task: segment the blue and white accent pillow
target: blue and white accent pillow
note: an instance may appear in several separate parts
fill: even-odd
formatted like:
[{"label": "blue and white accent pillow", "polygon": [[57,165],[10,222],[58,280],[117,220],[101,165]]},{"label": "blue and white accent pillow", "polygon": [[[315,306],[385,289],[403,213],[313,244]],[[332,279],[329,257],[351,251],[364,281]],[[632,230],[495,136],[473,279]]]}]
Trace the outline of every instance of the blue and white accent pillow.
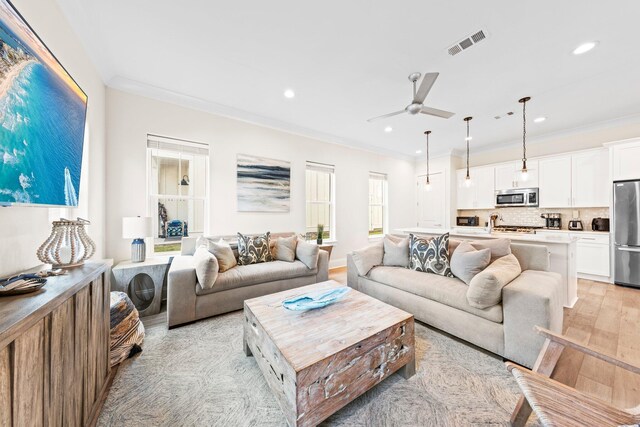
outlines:
[{"label": "blue and white accent pillow", "polygon": [[436,237],[427,239],[419,237],[410,233],[410,264],[409,268],[418,271],[436,274],[448,277],[454,277],[450,268],[449,245],[449,233]]}]

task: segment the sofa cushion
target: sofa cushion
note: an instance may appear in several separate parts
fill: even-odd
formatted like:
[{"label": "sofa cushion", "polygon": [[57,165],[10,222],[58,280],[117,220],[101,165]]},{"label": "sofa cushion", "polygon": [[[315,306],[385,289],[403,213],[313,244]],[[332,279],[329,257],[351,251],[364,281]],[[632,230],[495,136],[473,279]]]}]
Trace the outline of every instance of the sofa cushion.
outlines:
[{"label": "sofa cushion", "polygon": [[493,322],[501,323],[503,319],[502,305],[495,305],[486,309],[473,308],[468,302],[466,295],[468,286],[458,279],[432,274],[427,274],[413,270],[396,267],[379,266],[372,269],[369,273],[368,278],[375,281],[410,293],[478,316]]},{"label": "sofa cushion", "polygon": [[512,253],[499,259],[492,263],[483,271],[475,276],[470,282],[467,294],[467,298],[470,305],[477,308],[486,308],[502,302],[502,288],[519,276],[521,272],[521,268],[517,259]]},{"label": "sofa cushion", "polygon": [[305,241],[299,241],[296,247],[296,258],[304,264],[309,269],[317,269],[317,267],[319,256],[319,246]]},{"label": "sofa cushion", "polygon": [[455,252],[451,256],[451,260],[450,264],[452,273],[468,285],[473,277],[484,270],[489,265],[491,256],[491,252],[489,248],[477,250],[469,243],[465,241],[460,243]]},{"label": "sofa cushion", "polygon": [[270,231],[263,234],[255,236],[246,236],[240,233],[237,233],[238,239],[238,252],[239,256],[238,260],[238,264],[242,265],[246,265],[272,261],[270,242]]},{"label": "sofa cushion", "polygon": [[297,260],[293,262],[277,261],[246,265],[239,265],[234,268],[219,274],[214,287],[210,289],[204,289],[199,283],[196,287],[196,295],[202,295],[253,285],[276,281],[308,276],[317,274],[317,269],[310,269],[302,262]]},{"label": "sofa cushion", "polygon": [[219,273],[219,265],[215,256],[209,252],[207,246],[202,246],[197,248],[193,256],[195,264],[196,275],[198,283],[205,289],[208,289],[213,287]]},{"label": "sofa cushion", "polygon": [[296,255],[297,239],[297,235],[293,235],[289,237],[278,237],[275,241],[273,247],[273,259],[278,260],[292,262],[295,260]]},{"label": "sofa cushion", "polygon": [[386,235],[383,240],[384,252],[382,265],[390,266],[409,267],[409,249],[410,237],[401,237],[390,235]]},{"label": "sofa cushion", "polygon": [[207,240],[208,249],[216,258],[218,262],[219,266],[219,271],[222,272],[229,270],[237,265],[237,261],[232,249],[228,243],[222,239],[217,242]]},{"label": "sofa cushion", "polygon": [[377,242],[362,249],[357,250],[352,253],[352,258],[353,260],[359,275],[364,276],[374,267],[383,264],[384,248],[383,242]]},{"label": "sofa cushion", "polygon": [[491,262],[493,262],[499,258],[503,257],[507,255],[511,254],[511,243],[510,239],[502,238],[496,239],[491,239],[471,241],[471,245],[478,250],[489,248],[491,251]]},{"label": "sofa cushion", "polygon": [[422,238],[410,233],[410,263],[409,268],[413,270],[440,275],[442,276],[453,277],[450,269],[448,248],[449,240],[449,232],[440,236],[432,238]]}]

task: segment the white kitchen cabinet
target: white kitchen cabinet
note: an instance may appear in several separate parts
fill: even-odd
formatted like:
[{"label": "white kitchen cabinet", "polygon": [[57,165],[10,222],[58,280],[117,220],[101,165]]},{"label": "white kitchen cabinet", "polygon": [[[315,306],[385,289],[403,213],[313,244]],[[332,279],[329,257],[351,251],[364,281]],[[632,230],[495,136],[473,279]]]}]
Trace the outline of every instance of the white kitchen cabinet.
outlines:
[{"label": "white kitchen cabinet", "polygon": [[608,149],[601,149],[584,152],[572,155],[571,175],[572,195],[572,207],[602,207],[609,206],[611,184],[609,181],[609,174]]},{"label": "white kitchen cabinet", "polygon": [[576,252],[577,252],[576,261],[577,273],[586,274],[606,277],[610,277],[610,243],[609,234],[595,234],[569,233],[573,237],[577,237]]},{"label": "white kitchen cabinet", "polygon": [[470,182],[470,185],[466,185],[466,169],[457,171],[457,209],[474,209],[475,197],[475,189],[473,181]]},{"label": "white kitchen cabinet", "polygon": [[572,206],[572,155],[545,158],[538,161],[539,171],[539,204],[540,208],[566,208]]},{"label": "white kitchen cabinet", "polygon": [[[550,240],[563,240],[567,238],[576,239],[576,272],[583,277],[599,280],[605,280],[610,277],[610,237],[609,233],[597,232],[572,232],[565,230],[537,230],[536,234],[545,236]],[[594,278],[593,276],[599,276]]]},{"label": "white kitchen cabinet", "polygon": [[466,179],[466,169],[457,170],[457,209],[492,209],[495,207],[494,190],[494,167],[475,167],[470,169],[471,180],[468,186]]},{"label": "white kitchen cabinet", "polygon": [[640,179],[640,149],[640,139],[626,141],[624,142],[618,142],[610,144],[612,159],[611,163],[612,167],[612,177],[614,181],[623,180]]},{"label": "white kitchen cabinet", "polygon": [[497,165],[494,167],[495,173],[495,190],[505,190],[517,188],[527,188],[538,187],[538,160],[529,160],[527,163],[528,174],[526,180],[523,179],[521,174],[522,162],[520,161]]}]

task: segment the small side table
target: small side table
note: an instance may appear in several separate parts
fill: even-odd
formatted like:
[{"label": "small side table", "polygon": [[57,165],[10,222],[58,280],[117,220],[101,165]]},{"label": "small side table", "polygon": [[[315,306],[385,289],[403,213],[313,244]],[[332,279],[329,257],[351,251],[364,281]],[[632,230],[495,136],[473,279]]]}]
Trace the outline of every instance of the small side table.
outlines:
[{"label": "small side table", "polygon": [[172,258],[148,258],[143,262],[138,262],[134,263],[130,261],[121,262],[112,269],[113,280],[111,286],[112,290],[124,292],[129,296],[139,313],[141,317],[159,313],[161,309],[163,289],[165,278]]},{"label": "small side table", "polygon": [[328,255],[329,259],[330,259],[333,247],[333,244],[329,243],[317,244],[317,242],[311,242],[315,244],[319,247],[319,249],[329,252],[328,253]]}]

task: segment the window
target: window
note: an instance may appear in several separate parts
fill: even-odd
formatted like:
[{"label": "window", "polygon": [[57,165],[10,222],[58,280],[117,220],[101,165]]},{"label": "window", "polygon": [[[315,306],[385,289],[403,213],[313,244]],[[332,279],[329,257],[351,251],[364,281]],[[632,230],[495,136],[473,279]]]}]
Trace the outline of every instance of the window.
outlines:
[{"label": "window", "polygon": [[147,135],[149,210],[153,225],[153,247],[155,253],[180,252],[182,237],[196,237],[204,234],[208,218],[208,177],[209,145],[153,135]]},{"label": "window", "polygon": [[310,240],[315,240],[318,235],[318,225],[324,225],[323,235],[323,239],[335,240],[335,220],[334,197],[335,190],[334,177],[334,166],[310,162],[307,162],[306,171],[306,237]]},{"label": "window", "polygon": [[372,172],[369,176],[369,225],[368,232],[370,237],[381,236],[386,233],[387,225],[387,178],[385,174],[374,173]]}]

